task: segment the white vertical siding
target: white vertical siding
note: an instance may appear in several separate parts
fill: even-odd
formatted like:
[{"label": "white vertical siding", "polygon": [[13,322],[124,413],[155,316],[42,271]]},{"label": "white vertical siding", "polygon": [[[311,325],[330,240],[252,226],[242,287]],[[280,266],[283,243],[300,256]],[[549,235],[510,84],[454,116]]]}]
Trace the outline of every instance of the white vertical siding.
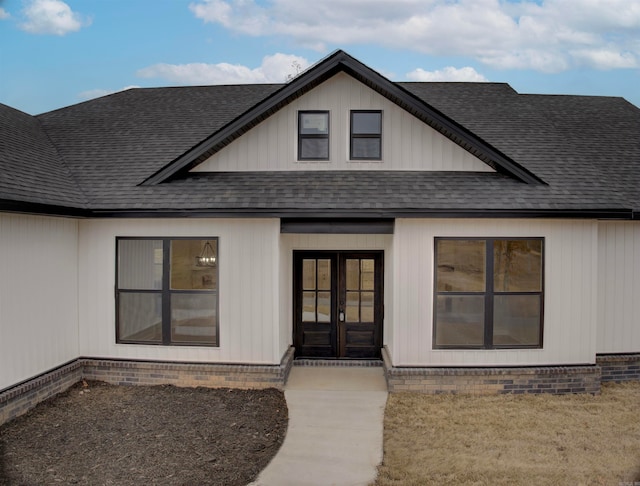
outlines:
[{"label": "white vertical siding", "polygon": [[[318,170],[414,170],[494,172],[491,168],[474,156],[368,87],[345,74],[338,74],[288,105],[192,170],[196,172],[237,171]],[[383,110],[383,123],[382,140],[383,156],[381,161],[349,161],[350,110],[357,109]],[[330,161],[297,161],[297,114],[298,110],[330,110]]]},{"label": "white vertical siding", "polygon": [[293,322],[293,270],[292,263],[294,250],[334,250],[349,251],[384,250],[384,284],[385,290],[384,297],[385,313],[383,327],[384,343],[388,343],[388,336],[393,335],[393,317],[389,310],[392,306],[390,289],[393,285],[391,254],[392,235],[355,235],[333,234],[282,234],[280,238],[280,312],[281,316],[280,341],[280,348],[282,353],[292,344]]},{"label": "white vertical siding", "polygon": [[78,357],[77,276],[78,221],[70,219],[4,214],[0,214],[0,390],[46,371]]},{"label": "white vertical siding", "polygon": [[[256,363],[277,364],[280,360],[278,327],[279,319],[277,273],[279,269],[278,247],[279,243],[279,219],[190,219],[146,220],[89,220],[80,222],[80,264],[79,281],[80,353],[87,356],[98,357],[205,362]],[[220,347],[170,346],[115,344],[115,242],[116,236],[163,237],[219,237],[219,321]]]},{"label": "white vertical siding", "polygon": [[598,226],[599,243],[598,250],[599,258],[597,348],[597,353],[621,353],[640,352],[640,224],[633,222],[600,222]]},{"label": "white vertical siding", "polygon": [[[398,219],[396,223],[393,247],[394,282],[393,293],[393,321],[398,324],[394,327],[393,342],[389,347],[395,366],[486,366],[582,364],[595,362],[596,337],[597,223],[588,221],[496,220],[418,220]],[[434,237],[545,237],[545,283],[544,338],[543,349],[504,350],[432,350]]]}]

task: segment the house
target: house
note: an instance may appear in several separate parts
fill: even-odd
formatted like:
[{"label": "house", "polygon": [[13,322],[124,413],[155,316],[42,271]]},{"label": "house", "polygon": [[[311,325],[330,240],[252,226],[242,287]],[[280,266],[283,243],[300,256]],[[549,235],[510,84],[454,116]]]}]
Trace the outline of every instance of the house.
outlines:
[{"label": "house", "polygon": [[517,94],[509,85],[496,83],[408,83],[391,81],[339,50],[286,84],[133,89],[35,116],[0,106],[0,401],[0,423],[83,377],[119,383],[170,383],[213,386],[282,386],[294,359],[384,364],[390,390],[485,392],[598,392],[602,380],[640,379],[640,110],[622,98]]}]

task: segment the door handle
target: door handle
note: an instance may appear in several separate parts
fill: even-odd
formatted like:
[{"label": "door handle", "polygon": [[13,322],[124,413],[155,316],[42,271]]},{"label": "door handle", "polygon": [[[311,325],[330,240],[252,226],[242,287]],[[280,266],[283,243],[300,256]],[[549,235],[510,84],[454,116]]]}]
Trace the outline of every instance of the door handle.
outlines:
[{"label": "door handle", "polygon": [[345,318],[344,311],[340,310],[339,315],[339,320],[340,322],[344,322]]}]

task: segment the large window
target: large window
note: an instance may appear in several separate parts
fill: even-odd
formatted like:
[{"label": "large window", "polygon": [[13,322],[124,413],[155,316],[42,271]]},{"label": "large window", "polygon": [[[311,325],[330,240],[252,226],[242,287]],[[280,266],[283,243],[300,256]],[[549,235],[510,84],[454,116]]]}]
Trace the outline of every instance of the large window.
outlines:
[{"label": "large window", "polygon": [[382,156],[382,111],[351,111],[350,159],[355,160],[381,160]]},{"label": "large window", "polygon": [[302,111],[298,113],[298,160],[329,160],[329,111]]},{"label": "large window", "polygon": [[117,310],[116,338],[118,343],[134,343],[176,345],[195,345],[218,346],[218,276],[217,272],[218,242],[216,238],[202,239],[183,238],[179,239],[155,238],[117,238],[116,306]]},{"label": "large window", "polygon": [[435,243],[435,261],[434,348],[538,348],[542,346],[543,315],[543,250],[544,242],[542,238],[514,238],[510,239],[492,238],[436,238]]}]

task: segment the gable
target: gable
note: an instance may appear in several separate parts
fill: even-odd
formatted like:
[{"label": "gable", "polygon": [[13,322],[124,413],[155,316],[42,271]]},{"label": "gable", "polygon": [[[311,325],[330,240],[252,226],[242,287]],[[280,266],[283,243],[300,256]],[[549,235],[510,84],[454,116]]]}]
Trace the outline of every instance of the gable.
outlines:
[{"label": "gable", "polygon": [[[191,172],[283,171],[308,170],[387,170],[450,171],[495,172],[488,165],[387,98],[345,73],[339,73],[285,106],[200,164],[192,168]],[[350,110],[382,110],[382,158],[374,161],[350,160]],[[329,159],[320,161],[298,160],[298,112],[320,110],[329,111]]]}]

